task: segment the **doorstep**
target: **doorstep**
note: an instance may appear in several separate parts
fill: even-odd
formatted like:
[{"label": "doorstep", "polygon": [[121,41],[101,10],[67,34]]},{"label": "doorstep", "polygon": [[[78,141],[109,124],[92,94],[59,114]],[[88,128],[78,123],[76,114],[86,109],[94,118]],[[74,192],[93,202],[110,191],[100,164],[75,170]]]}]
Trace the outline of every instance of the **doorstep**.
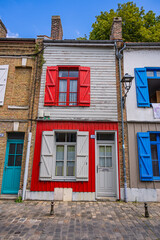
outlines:
[{"label": "doorstep", "polygon": [[0,196],[0,200],[13,200],[17,199],[18,195],[16,194],[1,194]]},{"label": "doorstep", "polygon": [[117,198],[115,197],[97,197],[96,200],[99,201],[105,202],[110,201],[108,202],[113,202],[117,201]]}]

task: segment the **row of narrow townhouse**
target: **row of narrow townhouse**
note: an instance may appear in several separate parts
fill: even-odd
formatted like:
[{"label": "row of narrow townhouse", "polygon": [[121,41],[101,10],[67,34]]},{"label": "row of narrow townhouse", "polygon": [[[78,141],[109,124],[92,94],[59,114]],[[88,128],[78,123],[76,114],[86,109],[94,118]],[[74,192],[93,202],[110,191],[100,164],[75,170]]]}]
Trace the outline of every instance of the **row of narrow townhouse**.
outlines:
[{"label": "row of narrow townhouse", "polygon": [[[95,41],[62,40],[63,34],[61,21],[59,16],[52,16],[51,37],[41,35],[34,39],[10,39],[0,36],[0,82],[2,90],[0,112],[0,142],[1,146],[0,165],[0,174],[1,198],[7,197],[13,194],[22,195],[23,199],[76,201],[81,200],[93,201],[97,199],[103,199],[133,201],[160,201],[160,141],[159,98],[160,84],[159,51],[160,43],[122,43],[122,23],[120,18],[115,18],[111,30],[111,40]],[[126,72],[133,77],[132,86],[125,99],[124,109],[122,105],[122,96],[126,96],[124,86],[120,81]],[[1,27],[6,28],[1,21]]]}]

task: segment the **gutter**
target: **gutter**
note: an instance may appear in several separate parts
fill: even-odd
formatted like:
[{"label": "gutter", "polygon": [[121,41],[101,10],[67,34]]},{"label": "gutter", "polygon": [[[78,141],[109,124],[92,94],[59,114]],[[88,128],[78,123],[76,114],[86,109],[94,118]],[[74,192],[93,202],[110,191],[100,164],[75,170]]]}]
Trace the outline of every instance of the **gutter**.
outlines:
[{"label": "gutter", "polygon": [[121,115],[122,131],[122,149],[123,165],[124,182],[124,201],[127,202],[127,189],[126,172],[125,156],[125,152],[124,137],[124,127],[123,110],[122,93],[122,87],[121,78],[122,80],[121,71],[121,61],[123,57],[122,53],[125,48],[126,48],[126,44],[122,41],[120,42],[123,42],[123,46],[119,51],[117,47],[117,42],[119,42],[119,40],[117,41],[115,41],[116,54],[117,60],[118,58],[119,68],[119,73],[120,89],[120,97],[121,111]]}]

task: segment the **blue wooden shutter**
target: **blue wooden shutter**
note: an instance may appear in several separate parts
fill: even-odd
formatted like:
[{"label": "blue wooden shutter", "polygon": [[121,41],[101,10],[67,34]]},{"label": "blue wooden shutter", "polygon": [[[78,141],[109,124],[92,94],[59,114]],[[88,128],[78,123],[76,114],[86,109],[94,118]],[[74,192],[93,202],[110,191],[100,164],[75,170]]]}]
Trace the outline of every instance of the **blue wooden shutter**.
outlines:
[{"label": "blue wooden shutter", "polygon": [[145,68],[136,68],[135,71],[136,88],[137,98],[137,106],[140,107],[150,107],[149,94],[148,90],[148,86],[146,70]]},{"label": "blue wooden shutter", "polygon": [[139,162],[140,180],[143,181],[152,181],[153,177],[152,164],[151,155],[150,140],[150,136],[148,132],[138,132],[137,134],[138,152]]}]

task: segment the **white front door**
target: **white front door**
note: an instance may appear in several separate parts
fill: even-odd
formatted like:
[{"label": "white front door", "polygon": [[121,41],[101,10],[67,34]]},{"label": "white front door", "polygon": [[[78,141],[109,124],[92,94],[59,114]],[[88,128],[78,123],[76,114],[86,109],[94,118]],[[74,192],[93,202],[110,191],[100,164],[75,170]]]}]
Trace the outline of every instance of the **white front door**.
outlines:
[{"label": "white front door", "polygon": [[115,149],[115,145],[113,144],[99,144],[101,143],[97,144],[97,154],[98,152],[97,161],[97,197],[115,197],[116,195],[116,162]]}]

